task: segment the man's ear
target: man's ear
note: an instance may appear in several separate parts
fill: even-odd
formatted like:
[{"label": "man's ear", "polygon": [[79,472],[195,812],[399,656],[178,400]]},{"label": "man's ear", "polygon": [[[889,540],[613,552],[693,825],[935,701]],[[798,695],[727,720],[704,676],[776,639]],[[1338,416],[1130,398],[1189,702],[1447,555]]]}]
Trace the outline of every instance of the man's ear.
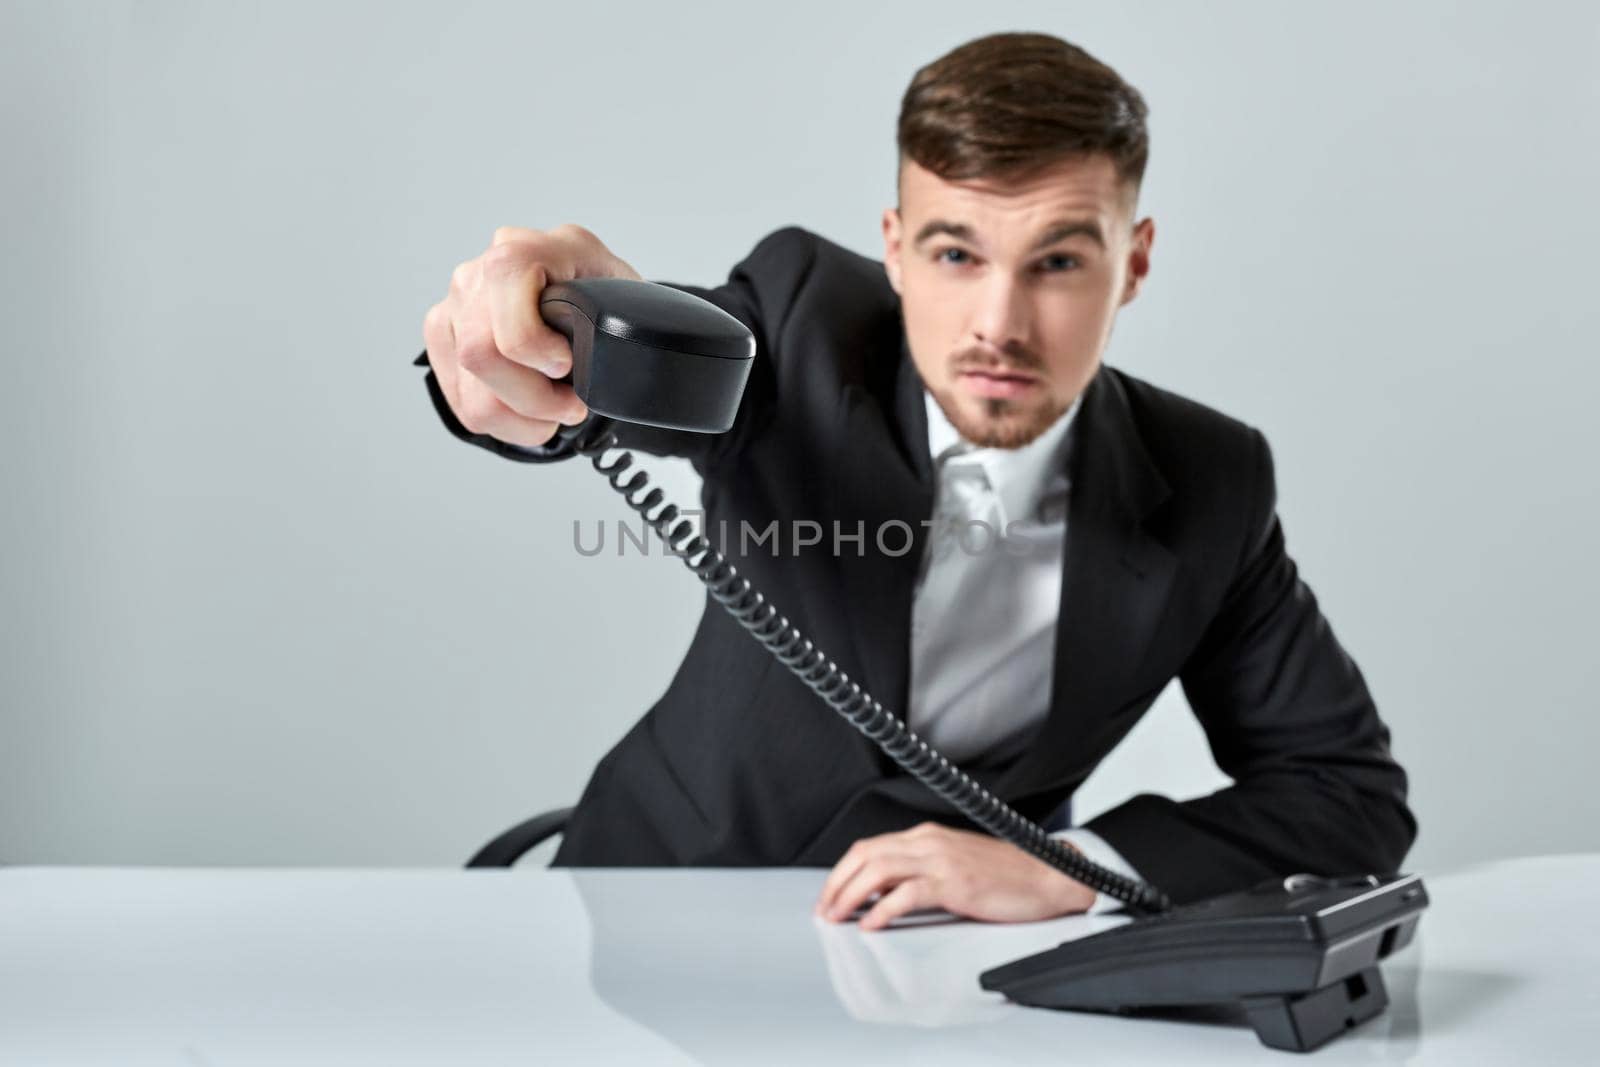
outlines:
[{"label": "man's ear", "polygon": [[1151,253],[1154,237],[1154,223],[1152,218],[1146,217],[1134,226],[1128,260],[1125,285],[1118,305],[1125,305],[1134,299],[1141,290],[1151,268]]},{"label": "man's ear", "polygon": [[897,294],[901,293],[901,267],[900,256],[902,231],[900,216],[897,208],[885,208],[881,223],[884,242],[884,262],[886,273],[892,287]]}]

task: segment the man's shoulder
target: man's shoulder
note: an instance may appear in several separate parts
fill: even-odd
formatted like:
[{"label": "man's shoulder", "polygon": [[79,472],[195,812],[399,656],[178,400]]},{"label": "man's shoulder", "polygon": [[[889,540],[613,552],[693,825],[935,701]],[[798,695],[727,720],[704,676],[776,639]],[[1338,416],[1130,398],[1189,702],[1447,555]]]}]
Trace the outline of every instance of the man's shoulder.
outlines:
[{"label": "man's shoulder", "polygon": [[766,251],[789,258],[802,258],[808,262],[816,261],[818,266],[847,269],[883,271],[882,262],[854,251],[814,231],[798,225],[787,225],[774,230],[762,237],[755,247],[757,251]]},{"label": "man's shoulder", "polygon": [[744,262],[743,268],[761,273],[790,275],[803,274],[809,287],[849,296],[849,303],[875,305],[896,304],[897,297],[889,283],[882,260],[862,254],[804,227],[790,225],[772,231],[759,240]]},{"label": "man's shoulder", "polygon": [[1241,418],[1135,375],[1119,367],[1107,364],[1106,369],[1115,379],[1126,397],[1130,412],[1140,426],[1160,430],[1173,427],[1229,437],[1248,436],[1254,428]]},{"label": "man's shoulder", "polygon": [[1259,461],[1258,451],[1265,447],[1265,439],[1254,426],[1238,417],[1107,364],[1107,369],[1149,454],[1171,483],[1232,485],[1241,472],[1252,470]]},{"label": "man's shoulder", "polygon": [[890,369],[900,348],[903,329],[898,295],[890,284],[882,261],[859,253],[804,227],[787,225],[764,236],[736,271],[744,273],[751,281],[769,318],[773,351],[780,362],[816,375],[829,365],[844,382],[860,382],[871,376],[871,368]]}]

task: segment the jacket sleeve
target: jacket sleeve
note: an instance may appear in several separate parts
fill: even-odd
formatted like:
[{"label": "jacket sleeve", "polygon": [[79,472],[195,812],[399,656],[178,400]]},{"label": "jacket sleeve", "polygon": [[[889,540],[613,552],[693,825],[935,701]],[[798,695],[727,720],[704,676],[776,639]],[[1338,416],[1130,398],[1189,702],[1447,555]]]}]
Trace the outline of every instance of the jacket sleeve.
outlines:
[{"label": "jacket sleeve", "polygon": [[[757,339],[754,363],[733,427],[724,434],[711,435],[615,422],[614,426],[619,446],[658,455],[688,458],[703,477],[726,455],[734,454],[752,427],[762,425],[773,398],[775,346],[789,310],[815,256],[815,236],[798,227],[784,227],[764,237],[730,273],[727,282],[711,289],[671,282],[661,283],[707,300],[742,321]],[[575,455],[570,443],[555,439],[548,445],[530,448],[504,442],[485,434],[475,434],[465,428],[450,409],[431,367],[424,380],[436,414],[454,437],[516,462],[541,463],[563,460]],[[426,350],[412,361],[414,366],[428,367]]]},{"label": "jacket sleeve", "polygon": [[1356,664],[1342,648],[1288,553],[1277,512],[1273,462],[1265,437],[1252,428],[1256,470],[1250,536],[1220,607],[1178,675],[1188,702],[1202,726],[1216,762],[1235,784],[1210,795],[1182,802],[1150,794],[1139,795],[1087,822],[1149,881],[1182,903],[1299,871],[1324,875],[1397,871],[1416,835],[1416,820],[1407,805],[1407,776],[1390,754],[1390,737]]}]

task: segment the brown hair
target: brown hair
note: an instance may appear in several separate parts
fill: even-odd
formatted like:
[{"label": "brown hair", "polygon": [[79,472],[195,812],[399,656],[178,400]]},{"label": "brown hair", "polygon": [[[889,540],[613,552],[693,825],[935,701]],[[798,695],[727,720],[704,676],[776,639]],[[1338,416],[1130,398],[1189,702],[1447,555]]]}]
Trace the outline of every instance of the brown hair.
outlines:
[{"label": "brown hair", "polygon": [[1066,158],[1102,153],[1111,157],[1119,180],[1136,193],[1148,158],[1147,108],[1141,95],[1112,69],[1077,46],[1050,35],[1038,33],[1002,33],[971,40],[917,71],[903,97],[897,131],[900,160],[909,159],[946,181],[978,179],[1023,180]]}]

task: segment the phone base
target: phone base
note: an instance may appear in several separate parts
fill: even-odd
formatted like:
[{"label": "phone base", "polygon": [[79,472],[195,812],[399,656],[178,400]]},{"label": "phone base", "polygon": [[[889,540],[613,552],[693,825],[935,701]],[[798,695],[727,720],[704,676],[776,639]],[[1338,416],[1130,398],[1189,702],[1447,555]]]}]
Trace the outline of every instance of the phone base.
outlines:
[{"label": "phone base", "polygon": [[1390,1000],[1378,966],[1372,966],[1335,983],[1304,994],[1245,998],[1242,1002],[1248,1020],[1263,1044],[1275,1049],[1310,1052],[1348,1030],[1381,1014]]},{"label": "phone base", "polygon": [[1383,1012],[1389,999],[1377,964],[1411,942],[1428,898],[1417,875],[1388,874],[1333,877],[1298,875],[1180,907],[1163,914],[1099,932],[986,971],[980,977],[981,986],[1027,1006],[1140,1014],[1159,1011],[1223,1011],[1236,1019],[1240,1011],[1268,1048],[1310,1051]]}]

